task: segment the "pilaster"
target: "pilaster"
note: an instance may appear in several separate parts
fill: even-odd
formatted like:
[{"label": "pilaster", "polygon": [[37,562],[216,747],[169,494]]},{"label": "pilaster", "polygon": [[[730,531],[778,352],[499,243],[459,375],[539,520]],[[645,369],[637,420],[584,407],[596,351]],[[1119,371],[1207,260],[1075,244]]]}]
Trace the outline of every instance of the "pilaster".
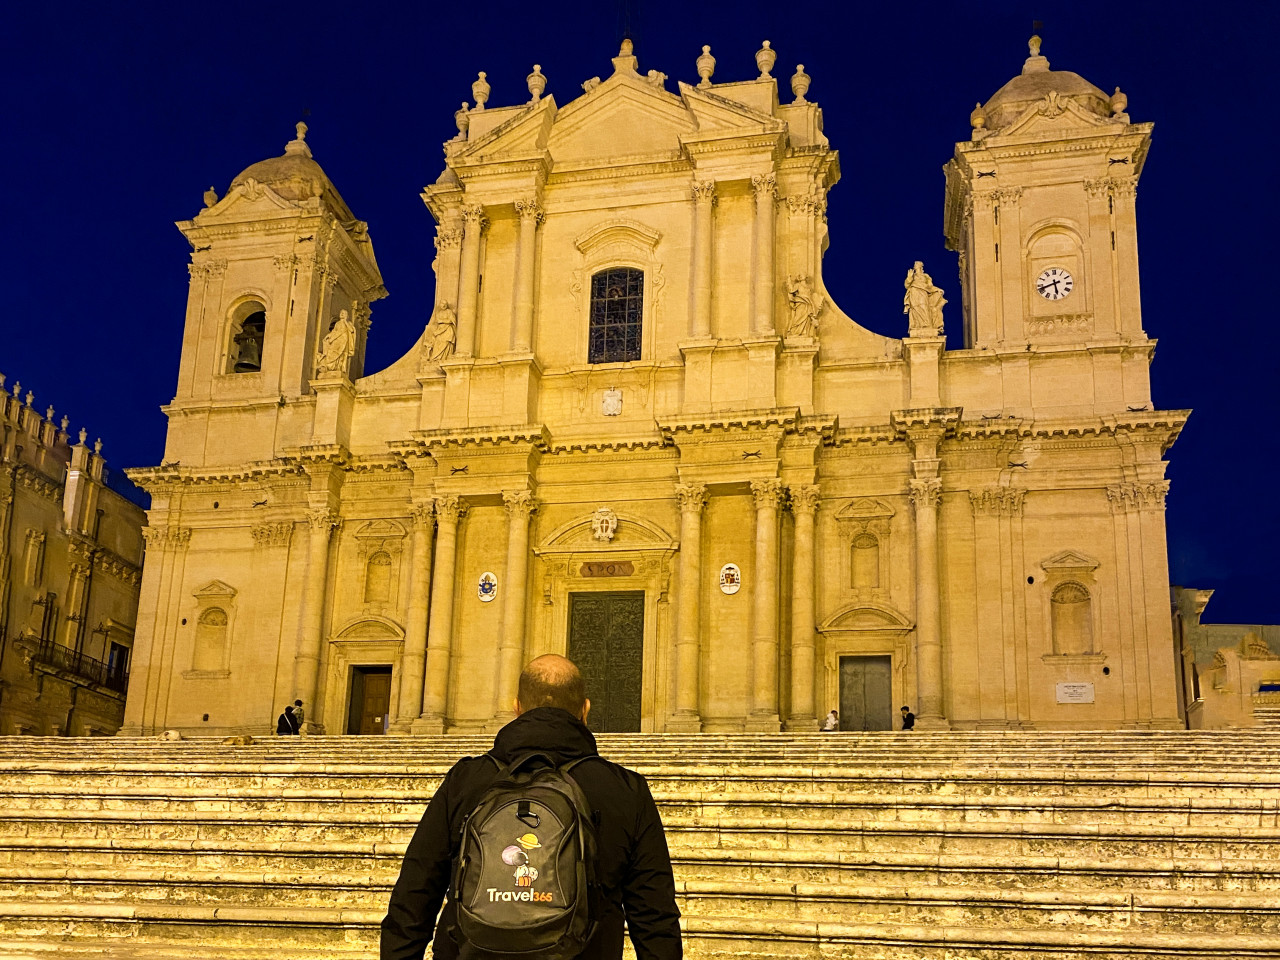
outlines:
[{"label": "pilaster", "polygon": [[780,730],[778,679],[778,640],[779,509],[783,491],[781,481],[774,478],[751,480],[756,515],[753,608],[753,663],[752,706],[745,727],[748,731],[771,732]]},{"label": "pilaster", "polygon": [[680,483],[674,488],[680,508],[681,530],[679,561],[679,599],[675,657],[675,712],[666,725],[667,732],[696,733],[701,731],[701,597],[703,588],[701,565],[701,536],[702,514],[706,499],[706,485],[702,483]]}]

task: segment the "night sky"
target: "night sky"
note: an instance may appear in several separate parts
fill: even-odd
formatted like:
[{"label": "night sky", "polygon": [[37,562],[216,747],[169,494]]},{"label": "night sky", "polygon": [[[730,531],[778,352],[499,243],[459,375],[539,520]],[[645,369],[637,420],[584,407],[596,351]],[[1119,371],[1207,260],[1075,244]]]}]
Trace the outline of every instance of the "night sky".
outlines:
[{"label": "night sky", "polygon": [[[173,396],[187,289],[188,244],[172,224],[202,209],[201,193],[212,183],[221,195],[242,168],[283,151],[305,109],[310,146],[357,216],[367,220],[390,297],[375,304],[366,373],[378,370],[412,347],[431,305],[433,223],[417,194],[442,171],[442,142],[456,133],[453,116],[479,70],[487,70],[493,107],[526,101],[525,75],[538,62],[561,108],[581,93],[582,81],[609,74],[624,26],[619,1],[560,5],[478,1],[466,3],[217,3],[18,5],[0,34],[5,302],[0,309],[0,371],[48,406],[102,440],[111,468],[159,463],[166,422],[158,408]],[[1278,208],[1274,150],[1276,4],[1201,5],[1188,17],[1173,3],[1052,4],[660,3],[632,0],[629,26],[642,72],[657,68],[675,81],[697,82],[694,61],[704,43],[718,59],[715,81],[750,79],[761,40],[771,40],[784,102],[795,63],[803,62],[844,174],[828,200],[832,242],[823,268],[828,289],[846,313],[879,334],[903,336],[902,276],[919,258],[953,302],[946,315],[952,348],[960,346],[956,265],[942,241],[943,165],[969,131],[968,112],[1021,70],[1033,18],[1043,21],[1044,52],[1054,69],[1075,71],[1107,92],[1120,85],[1134,122],[1155,121],[1154,141],[1137,196],[1145,326],[1160,342],[1152,373],[1156,407],[1196,411],[1169,455],[1168,531],[1173,582],[1218,590],[1205,619],[1220,622],[1280,622],[1273,581],[1280,513],[1273,475],[1275,301]]]}]

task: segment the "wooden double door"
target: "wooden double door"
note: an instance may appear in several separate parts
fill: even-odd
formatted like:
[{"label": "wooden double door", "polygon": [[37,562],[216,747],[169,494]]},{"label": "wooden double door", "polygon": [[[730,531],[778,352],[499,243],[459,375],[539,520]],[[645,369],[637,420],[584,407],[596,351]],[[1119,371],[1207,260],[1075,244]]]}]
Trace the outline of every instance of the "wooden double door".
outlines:
[{"label": "wooden double door", "polygon": [[348,714],[347,733],[351,735],[381,735],[386,732],[392,687],[392,668],[387,666],[354,667]]},{"label": "wooden double door", "polygon": [[641,728],[641,706],[643,675],[644,591],[574,593],[570,595],[568,657],[577,664],[585,679],[587,695],[592,704],[587,725],[595,732],[639,732]]},{"label": "wooden double door", "polygon": [[839,662],[840,731],[885,731],[893,729],[891,656],[841,656]]}]

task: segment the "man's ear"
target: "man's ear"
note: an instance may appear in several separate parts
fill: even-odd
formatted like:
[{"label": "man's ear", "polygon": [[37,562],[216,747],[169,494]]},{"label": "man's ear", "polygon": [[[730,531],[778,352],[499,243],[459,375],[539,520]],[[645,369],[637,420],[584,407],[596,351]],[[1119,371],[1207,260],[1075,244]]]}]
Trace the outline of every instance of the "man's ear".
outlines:
[{"label": "man's ear", "polygon": [[590,699],[585,699],[581,715],[581,720],[585,725],[590,711],[591,703]]},{"label": "man's ear", "polygon": [[513,700],[513,704],[516,716],[520,715],[524,712],[522,708],[520,700],[519,701],[518,697]]}]

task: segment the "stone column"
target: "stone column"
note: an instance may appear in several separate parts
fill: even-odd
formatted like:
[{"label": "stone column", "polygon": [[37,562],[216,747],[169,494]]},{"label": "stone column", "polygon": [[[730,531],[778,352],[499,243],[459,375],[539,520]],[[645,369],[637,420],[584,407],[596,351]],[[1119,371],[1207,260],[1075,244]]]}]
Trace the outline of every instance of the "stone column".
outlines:
[{"label": "stone column", "polygon": [[437,540],[428,629],[422,715],[411,725],[414,734],[442,733],[444,728],[452,642],[457,533],[459,520],[466,510],[457,495],[436,497]]},{"label": "stone column", "polygon": [[714,181],[694,181],[692,191],[695,204],[695,218],[693,264],[693,284],[695,295],[691,334],[694,339],[707,339],[711,337],[712,314],[713,230],[713,211],[716,185]]},{"label": "stone column", "polygon": [[681,513],[679,571],[680,588],[675,653],[675,712],[667,726],[669,732],[700,732],[700,646],[701,628],[700,599],[703,586],[701,568],[701,518],[706,496],[706,485],[701,483],[677,484],[675,490]]},{"label": "stone column", "polygon": [[779,504],[782,492],[781,481],[775,478],[751,480],[756,511],[754,583],[753,668],[752,707],[747,729],[759,731],[779,729],[778,664],[778,540]]},{"label": "stone column", "polygon": [[774,173],[753,176],[751,180],[755,198],[755,220],[753,262],[753,312],[752,333],[760,337],[770,337],[776,335],[774,315],[775,283],[775,254],[774,250],[776,179]]},{"label": "stone column", "polygon": [[941,495],[941,480],[934,478],[909,480],[910,498],[915,511],[917,678],[917,729],[947,729],[948,725],[943,712],[937,513]]},{"label": "stone column", "polygon": [[811,731],[816,727],[814,676],[815,672],[815,604],[814,591],[815,569],[815,515],[820,491],[817,486],[807,485],[791,487],[791,507],[794,518],[794,537],[791,640],[791,701],[787,729]]},{"label": "stone column", "polygon": [[515,284],[513,294],[513,322],[510,348],[517,354],[526,354],[532,352],[537,227],[543,219],[542,210],[535,198],[515,200],[515,208],[519,218],[519,229]]},{"label": "stone column", "polygon": [[332,532],[340,523],[339,517],[326,508],[309,512],[307,516],[311,529],[302,616],[302,628],[294,663],[294,693],[286,699],[301,698],[305,704],[307,732],[321,732],[320,718],[324,713],[315,701],[322,641],[323,618],[326,596],[329,543]]},{"label": "stone column", "polygon": [[479,261],[482,236],[488,222],[484,216],[483,206],[476,204],[462,206],[463,236],[461,255],[457,314],[458,324],[456,352],[459,357],[473,357],[475,352],[479,280]]},{"label": "stone column", "polygon": [[399,700],[397,718],[392,727],[392,733],[407,733],[422,711],[427,620],[431,574],[432,546],[435,506],[431,498],[414,501],[411,510],[413,526],[408,615],[399,686]]},{"label": "stone column", "polygon": [[503,491],[503,499],[508,515],[508,537],[501,634],[499,642],[499,660],[494,711],[495,724],[504,724],[515,716],[514,703],[517,695],[519,676],[524,664],[528,593],[527,586],[530,517],[538,505],[528,490]]}]

